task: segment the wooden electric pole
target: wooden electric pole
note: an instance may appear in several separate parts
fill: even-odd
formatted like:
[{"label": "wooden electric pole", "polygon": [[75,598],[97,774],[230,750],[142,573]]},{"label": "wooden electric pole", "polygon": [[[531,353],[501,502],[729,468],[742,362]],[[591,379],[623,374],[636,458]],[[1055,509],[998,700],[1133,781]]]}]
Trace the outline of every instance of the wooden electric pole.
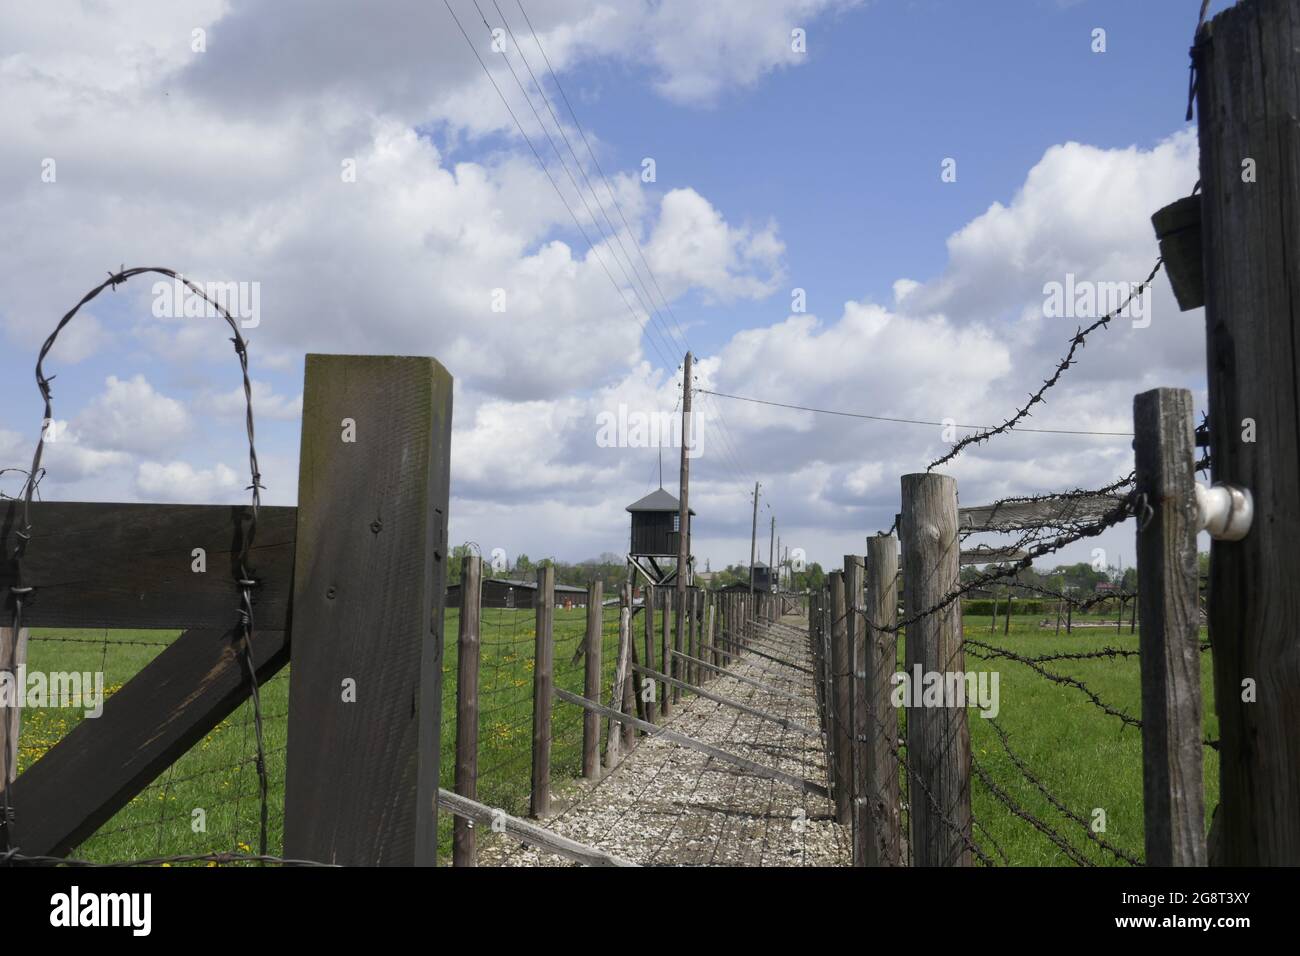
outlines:
[{"label": "wooden electric pole", "polygon": [[[688,351],[684,358],[682,389],[682,429],[679,489],[679,533],[676,587],[674,648],[681,651],[685,621],[687,577],[690,551],[689,464],[688,449],[691,435],[692,379],[693,355]],[[679,670],[678,657],[672,656],[672,676],[676,676]]]},{"label": "wooden electric pole", "polygon": [[760,484],[756,480],[753,499],[753,514],[751,534],[751,558],[749,595],[750,593],[751,607],[755,589],[754,586],[756,555],[756,528],[759,492]]}]

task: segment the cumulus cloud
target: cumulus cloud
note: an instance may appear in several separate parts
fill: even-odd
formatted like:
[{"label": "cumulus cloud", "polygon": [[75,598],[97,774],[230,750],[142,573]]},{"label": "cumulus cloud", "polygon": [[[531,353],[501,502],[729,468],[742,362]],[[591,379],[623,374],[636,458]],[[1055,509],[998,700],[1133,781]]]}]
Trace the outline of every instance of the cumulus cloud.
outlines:
[{"label": "cumulus cloud", "polygon": [[109,375],[102,391],[75,417],[74,432],[81,439],[103,449],[126,452],[153,453],[175,448],[188,434],[191,423],[189,413],[181,402],[161,394],[140,374],[126,381]]},{"label": "cumulus cloud", "polygon": [[158,463],[154,462],[142,462],[138,468],[135,481],[138,492],[146,500],[183,503],[210,503],[220,500],[229,500],[237,494],[242,495],[240,477],[232,468],[219,463],[210,468],[197,468],[185,462]]}]

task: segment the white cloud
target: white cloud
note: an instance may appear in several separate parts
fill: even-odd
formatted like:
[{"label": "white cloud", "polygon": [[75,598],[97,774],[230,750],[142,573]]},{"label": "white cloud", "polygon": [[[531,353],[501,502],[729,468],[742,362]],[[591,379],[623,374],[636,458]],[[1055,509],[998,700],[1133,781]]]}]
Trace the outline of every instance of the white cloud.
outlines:
[{"label": "white cloud", "polygon": [[230,467],[219,463],[210,468],[196,468],[186,462],[173,462],[168,463],[142,462],[138,467],[135,486],[143,498],[156,501],[187,503],[207,503],[230,500],[237,493],[242,494],[240,476]]},{"label": "white cloud", "polygon": [[74,429],[80,440],[99,448],[119,451],[151,453],[175,448],[189,434],[190,416],[182,403],[157,392],[142,375],[137,375],[126,381],[111,375],[107,378],[104,391],[96,397],[75,417]]}]

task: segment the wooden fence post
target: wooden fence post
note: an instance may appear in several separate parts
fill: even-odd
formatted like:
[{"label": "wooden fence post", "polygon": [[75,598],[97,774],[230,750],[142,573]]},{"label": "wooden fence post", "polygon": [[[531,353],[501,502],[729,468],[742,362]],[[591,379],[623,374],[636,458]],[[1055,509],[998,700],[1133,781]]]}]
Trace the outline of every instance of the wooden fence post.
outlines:
[{"label": "wooden fence post", "polygon": [[[640,687],[640,677],[632,665],[637,664],[637,654],[635,637],[632,631],[632,616],[634,600],[634,590],[630,581],[626,586],[626,602],[628,609],[628,643],[629,667],[623,686],[623,705],[624,713],[631,715],[644,712],[644,705],[641,698],[637,692]],[[625,753],[630,753],[637,743],[637,730],[633,724],[623,723],[619,732],[622,736],[622,748]]]},{"label": "wooden fence post", "polygon": [[553,691],[553,671],[554,565],[547,563],[537,571],[538,586],[535,601],[536,624],[532,737],[532,760],[530,814],[533,818],[543,818],[550,813],[550,769]]},{"label": "wooden fence post", "polygon": [[[655,662],[654,633],[654,610],[655,600],[654,596],[655,588],[648,585],[643,589],[644,636],[646,666],[653,667]],[[647,722],[655,723],[657,715],[657,700],[661,699],[666,688],[661,685],[651,681],[651,685],[655,687],[655,700],[645,702],[645,714],[644,718]]]},{"label": "wooden fence post", "polygon": [[[6,790],[17,778],[18,747],[21,725],[21,710],[26,688],[18,676],[26,661],[26,654],[30,630],[24,626],[15,633],[12,627],[0,627],[0,673],[12,675],[15,698],[11,706],[0,707],[0,769],[0,793]],[[9,848],[9,822],[0,815],[0,852]],[[14,801],[10,799],[10,812],[14,812]],[[4,806],[0,802],[0,814]]]},{"label": "wooden fence post", "polygon": [[1004,635],[1009,634],[1009,628],[1010,624],[1014,598],[1014,594],[1009,592],[1006,598],[1008,598],[1004,613]]},{"label": "wooden fence post", "polygon": [[[625,707],[626,696],[625,691],[629,679],[630,663],[630,647],[632,640],[630,610],[632,588],[630,579],[620,591],[620,608],[619,641],[614,681],[611,689],[610,708],[615,711]],[[620,760],[622,733],[619,723],[611,718],[608,722],[606,738],[606,769],[615,767]]]},{"label": "wooden fence post", "polygon": [[865,747],[866,743],[868,704],[866,697],[866,642],[864,584],[864,560],[860,555],[844,555],[844,579],[847,639],[849,662],[849,720],[850,742],[848,765],[849,769],[852,829],[852,861],[854,866],[866,866],[868,825],[866,817],[868,812]]},{"label": "wooden fence post", "polygon": [[[705,643],[711,647],[715,647],[715,628],[718,605],[716,593],[706,591],[707,622]],[[702,679],[706,681],[713,681],[715,674],[706,668],[700,668],[703,672]],[[705,656],[701,652],[701,660]]]},{"label": "wooden fence post", "polygon": [[291,657],[285,795],[284,852],[288,857],[349,865],[436,865],[437,818],[452,378],[431,358],[310,354],[306,357],[296,533]]},{"label": "wooden fence post", "polygon": [[1300,210],[1297,206],[1300,98],[1300,21],[1290,0],[1246,0],[1221,12],[1199,35],[1196,49],[1209,410],[1212,480],[1246,487],[1253,494],[1255,521],[1243,541],[1212,541],[1208,606],[1220,740],[1220,801],[1211,842],[1223,851],[1213,862],[1237,866],[1300,865],[1300,655],[1295,652],[1300,626],[1300,467],[1300,413],[1295,400],[1300,384],[1294,337],[1300,318],[1300,258]]},{"label": "wooden fence post", "polygon": [[[462,560],[459,621],[457,645],[457,694],[455,792],[472,800],[477,800],[479,700],[481,586],[481,557],[467,554]],[[468,820],[453,816],[453,866],[476,867],[476,841],[474,829]]]},{"label": "wooden fence post", "polygon": [[[917,779],[910,789],[911,852],[915,866],[971,865],[970,745],[966,706],[914,706],[922,689],[914,685],[917,666],[925,675],[965,673],[960,598],[940,610],[921,617],[906,626],[906,667],[909,683],[907,722],[908,760]],[[958,587],[960,568],[956,481],[950,477],[932,473],[903,475],[901,532],[905,607],[909,619],[930,609]]]},{"label": "wooden fence post", "polygon": [[[589,584],[587,598],[587,621],[584,684],[584,695],[589,699],[598,701],[601,695],[600,684],[602,665],[603,643],[603,581],[597,578]],[[599,716],[589,711],[584,711],[583,736],[583,777],[594,780],[599,777],[599,757],[600,727]]]},{"label": "wooden fence post", "polygon": [[850,696],[850,672],[851,664],[848,629],[846,625],[846,603],[843,571],[835,571],[830,574],[831,590],[831,677],[830,684],[831,706],[830,711],[833,730],[834,796],[837,820],[843,826],[851,825],[851,796],[852,790],[851,767]]},{"label": "wooden fence post", "polygon": [[[677,660],[672,653],[673,649],[671,631],[673,616],[673,605],[674,593],[665,587],[662,594],[664,606],[662,617],[662,664],[661,673],[672,677]],[[665,719],[671,716],[673,708],[670,687],[666,684],[661,684],[660,712]]]},{"label": "wooden fence post", "polygon": [[1198,598],[1197,509],[1195,494],[1193,400],[1190,390],[1161,388],[1137,395],[1134,400],[1136,489],[1150,507],[1149,518],[1138,520],[1137,553],[1142,584],[1139,596],[1142,629],[1139,636],[1142,691],[1143,774],[1146,862],[1148,866],[1206,866]]},{"label": "wooden fence post", "polygon": [[898,737],[898,711],[891,700],[897,663],[897,633],[891,630],[897,623],[898,540],[890,533],[867,538],[867,596],[866,613],[868,624],[866,651],[866,791],[869,834],[866,847],[866,866],[901,866],[901,826],[899,762],[894,755]]}]

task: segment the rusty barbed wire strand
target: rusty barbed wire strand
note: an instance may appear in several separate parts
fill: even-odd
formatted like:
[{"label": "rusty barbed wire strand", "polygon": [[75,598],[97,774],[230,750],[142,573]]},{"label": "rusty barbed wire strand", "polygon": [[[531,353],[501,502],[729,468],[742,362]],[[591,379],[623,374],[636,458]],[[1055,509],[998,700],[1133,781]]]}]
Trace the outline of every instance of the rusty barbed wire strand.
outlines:
[{"label": "rusty barbed wire strand", "polygon": [[[154,274],[166,276],[182,284],[216,310],[229,326],[233,335],[231,339],[240,364],[245,401],[245,423],[248,442],[251,498],[247,532],[240,535],[240,547],[237,555],[235,580],[240,592],[236,629],[242,644],[242,658],[248,674],[256,728],[261,799],[260,856],[266,856],[268,821],[268,787],[258,685],[253,649],[255,630],[251,590],[259,585],[247,567],[256,534],[262,486],[256,451],[251,379],[248,366],[247,344],[236,321],[222,304],[210,297],[204,289],[177,271],[163,267],[134,267],[129,269],[121,266],[116,272],[110,270],[107,279],[91,289],[61,318],[40,349],[35,368],[35,379],[44,403],[41,431],[23,489],[21,525],[15,533],[17,543],[11,556],[15,582],[10,589],[13,602],[13,640],[21,629],[24,598],[37,587],[26,582],[23,575],[23,560],[32,532],[30,506],[38,485],[45,472],[41,465],[48,431],[54,422],[51,384],[56,376],[45,376],[44,363],[60,334],[84,306],[108,289],[115,291],[118,286],[139,275]],[[11,848],[17,845],[7,786],[0,804],[0,846]],[[0,755],[0,774],[8,775],[8,754]]]},{"label": "rusty barbed wire strand", "polygon": [[1016,816],[1024,820],[1037,830],[1042,833],[1064,853],[1067,857],[1080,866],[1093,866],[1097,865],[1081,854],[1058,831],[1023,808],[993,781],[976,758],[972,754],[971,767],[992,795],[1006,806]]},{"label": "rusty barbed wire strand", "polygon": [[1045,401],[1044,396],[1047,391],[1058,383],[1062,375],[1075,361],[1074,357],[1077,350],[1085,345],[1088,335],[1100,328],[1106,328],[1112,320],[1127,308],[1134,298],[1143,294],[1154,279],[1163,264],[1163,257],[1157,259],[1148,276],[1129,295],[1120,306],[1085,328],[1079,327],[1070,341],[1069,349],[1052,374],[1017,412],[997,426],[967,436],[957,441],[948,452],[926,466],[926,473],[955,458],[966,448],[973,444],[980,444],[996,436],[1013,430],[1017,424],[1030,416],[1034,405]]}]

